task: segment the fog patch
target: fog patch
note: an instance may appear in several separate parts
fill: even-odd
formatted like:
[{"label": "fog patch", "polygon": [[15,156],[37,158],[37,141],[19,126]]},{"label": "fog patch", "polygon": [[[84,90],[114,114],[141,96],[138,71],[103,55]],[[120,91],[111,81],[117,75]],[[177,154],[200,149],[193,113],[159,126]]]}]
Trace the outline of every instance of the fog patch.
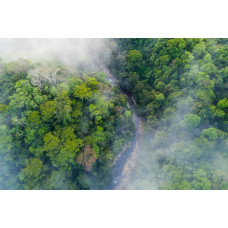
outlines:
[{"label": "fog patch", "polygon": [[0,39],[0,57],[6,62],[10,61],[14,61],[20,58],[31,60],[33,62],[57,62],[68,65],[88,71],[95,70],[104,62],[108,62],[112,51],[115,49],[116,45],[115,41],[111,39],[99,39],[101,38],[93,39],[81,39],[67,38],[61,39],[45,38],[23,39],[13,39]]}]

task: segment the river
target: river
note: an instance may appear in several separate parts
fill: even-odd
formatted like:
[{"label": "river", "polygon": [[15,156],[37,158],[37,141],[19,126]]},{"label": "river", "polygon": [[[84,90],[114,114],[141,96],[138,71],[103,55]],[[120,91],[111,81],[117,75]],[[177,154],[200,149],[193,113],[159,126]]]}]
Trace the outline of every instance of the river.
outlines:
[{"label": "river", "polygon": [[[134,139],[126,145],[114,161],[112,171],[112,181],[108,188],[106,189],[110,190],[125,189],[130,173],[136,162],[138,152],[139,152],[140,148],[141,138],[143,129],[142,126],[142,120],[137,114],[135,108],[136,103],[132,97],[127,93],[123,91],[122,92],[127,95],[128,99],[128,103],[131,108],[133,113],[132,118],[135,130]],[[107,80],[110,82],[111,86],[113,86],[117,85],[117,82],[115,78],[106,67],[103,67],[103,71],[106,75]]]}]

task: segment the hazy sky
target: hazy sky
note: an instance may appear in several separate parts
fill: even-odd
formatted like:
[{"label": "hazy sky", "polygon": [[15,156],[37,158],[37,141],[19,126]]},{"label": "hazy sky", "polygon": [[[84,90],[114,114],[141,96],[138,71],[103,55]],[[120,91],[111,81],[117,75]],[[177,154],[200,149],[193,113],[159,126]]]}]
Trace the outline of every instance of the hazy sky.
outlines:
[{"label": "hazy sky", "polygon": [[34,61],[59,61],[66,64],[77,66],[78,64],[91,65],[95,64],[101,60],[101,56],[102,54],[106,56],[106,61],[109,57],[112,49],[115,48],[115,42],[110,39],[42,39],[0,39],[0,57],[4,61],[15,60],[21,58],[28,59]]}]

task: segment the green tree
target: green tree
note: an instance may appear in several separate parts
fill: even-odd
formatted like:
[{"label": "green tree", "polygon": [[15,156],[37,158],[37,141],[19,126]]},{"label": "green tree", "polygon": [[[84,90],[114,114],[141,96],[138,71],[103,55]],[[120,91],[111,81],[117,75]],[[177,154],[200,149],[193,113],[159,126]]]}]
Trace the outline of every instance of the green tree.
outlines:
[{"label": "green tree", "polygon": [[74,89],[74,96],[77,98],[81,99],[81,100],[83,104],[83,100],[86,99],[90,98],[92,94],[92,93],[91,89],[84,84],[80,84],[82,85],[76,85]]},{"label": "green tree", "polygon": [[210,140],[216,140],[218,136],[218,132],[216,128],[210,128],[202,130],[202,136],[204,136],[208,138]]},{"label": "green tree", "polygon": [[55,102],[53,101],[49,101],[45,102],[46,103],[40,105],[40,107],[41,115],[44,121],[50,121],[55,114],[56,114],[57,106]]},{"label": "green tree", "polygon": [[139,64],[142,60],[142,55],[139,51],[135,50],[131,50],[131,52],[130,50],[127,56],[127,59],[129,62]]},{"label": "green tree", "polygon": [[71,121],[71,116],[72,108],[71,106],[72,102],[69,96],[67,90],[61,90],[58,94],[56,98],[57,107],[56,108],[56,117],[58,121],[64,124],[66,124]]},{"label": "green tree", "polygon": [[56,136],[49,132],[44,137],[44,149],[49,157],[54,167],[58,167],[69,168],[70,170],[70,164],[74,164],[75,163],[76,155],[83,143],[81,139],[77,139],[75,134],[74,133],[74,129],[71,127],[65,127],[67,128],[63,128],[60,134],[60,139]]},{"label": "green tree", "polygon": [[20,171],[19,176],[20,179],[24,184],[25,189],[40,189],[42,188],[42,184],[41,181],[45,176],[45,172],[47,168],[44,165],[42,161],[38,158],[30,158],[25,161],[25,168]]},{"label": "green tree", "polygon": [[220,100],[217,105],[219,109],[227,109],[228,107],[228,99],[227,98],[223,98],[225,99]]},{"label": "green tree", "polygon": [[59,138],[54,135],[50,132],[46,134],[45,133],[44,140],[44,150],[48,152],[49,153],[54,153],[58,151],[60,141]]},{"label": "green tree", "polygon": [[194,114],[187,114],[189,115],[185,115],[183,122],[182,122],[187,129],[191,131],[191,130],[195,128],[200,124],[201,118],[198,116]]}]

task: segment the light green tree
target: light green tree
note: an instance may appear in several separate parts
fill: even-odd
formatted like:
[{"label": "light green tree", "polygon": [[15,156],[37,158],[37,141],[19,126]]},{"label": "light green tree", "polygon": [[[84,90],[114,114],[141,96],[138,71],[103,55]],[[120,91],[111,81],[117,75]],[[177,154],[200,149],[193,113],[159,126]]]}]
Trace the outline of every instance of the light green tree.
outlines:
[{"label": "light green tree", "polygon": [[86,99],[90,98],[92,94],[92,93],[91,89],[84,84],[80,84],[82,85],[76,85],[74,89],[74,96],[77,98],[81,99],[81,100],[83,104],[83,100]]},{"label": "light green tree", "polygon": [[56,113],[57,108],[57,104],[53,101],[48,101],[45,103],[40,105],[40,107],[41,115],[44,121],[50,121],[52,118]]}]

